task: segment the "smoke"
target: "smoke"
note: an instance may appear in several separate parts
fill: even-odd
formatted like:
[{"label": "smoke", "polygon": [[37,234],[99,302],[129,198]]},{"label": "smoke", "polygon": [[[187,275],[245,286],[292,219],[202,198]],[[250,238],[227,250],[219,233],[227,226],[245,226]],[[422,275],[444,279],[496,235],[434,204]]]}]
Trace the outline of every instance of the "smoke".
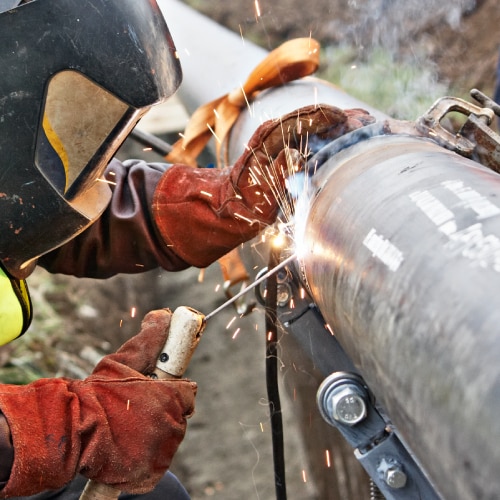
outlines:
[{"label": "smoke", "polygon": [[438,29],[444,25],[457,29],[463,16],[473,10],[476,5],[476,0],[348,0],[349,22],[345,23],[345,18],[332,20],[331,29],[338,34],[339,39],[347,43],[364,48],[382,47],[387,50],[393,50],[407,44],[413,39],[414,34],[430,29]]},{"label": "smoke", "polygon": [[462,18],[476,7],[476,0],[348,0],[345,13],[331,21],[330,29],[337,34],[339,43],[326,46],[324,78],[335,83],[352,95],[395,118],[413,120],[425,112],[436,99],[450,92],[450,83],[439,79],[437,66],[430,57],[433,48],[425,34],[449,26],[453,29],[458,29]]}]

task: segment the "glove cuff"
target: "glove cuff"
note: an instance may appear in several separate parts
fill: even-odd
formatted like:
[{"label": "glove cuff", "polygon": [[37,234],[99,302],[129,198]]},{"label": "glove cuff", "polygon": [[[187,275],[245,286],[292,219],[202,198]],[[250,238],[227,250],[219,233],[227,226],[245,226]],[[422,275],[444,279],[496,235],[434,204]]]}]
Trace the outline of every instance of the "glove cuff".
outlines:
[{"label": "glove cuff", "polygon": [[206,267],[240,244],[253,238],[268,224],[274,220],[275,210],[273,214],[262,214],[247,202],[245,188],[241,190],[231,180],[230,169],[199,169],[183,165],[174,165],[162,177],[156,189],[153,201],[153,217],[158,230],[165,244],[181,258],[191,265],[198,267]]},{"label": "glove cuff", "polygon": [[69,391],[67,382],[62,379],[43,379],[26,386],[18,386],[2,385],[0,393],[0,406],[9,426],[14,449],[14,460],[9,480],[1,493],[2,497],[15,496],[28,496],[44,490],[60,488],[73,479],[77,471],[78,458],[80,454],[80,445],[74,431],[80,413],[78,397]]}]

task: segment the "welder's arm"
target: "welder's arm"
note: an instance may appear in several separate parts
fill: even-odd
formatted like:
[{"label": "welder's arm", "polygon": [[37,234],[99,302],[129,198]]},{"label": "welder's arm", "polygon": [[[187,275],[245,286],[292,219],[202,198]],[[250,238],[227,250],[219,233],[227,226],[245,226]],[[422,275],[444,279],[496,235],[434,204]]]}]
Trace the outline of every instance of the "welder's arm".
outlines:
[{"label": "welder's arm", "polygon": [[47,489],[56,489],[71,481],[77,473],[129,493],[139,494],[152,490],[168,468],[175,453],[185,434],[186,419],[194,412],[195,384],[185,379],[155,380],[145,376],[154,372],[157,359],[166,341],[170,325],[171,312],[164,309],[149,313],[144,319],[140,333],[129,341],[115,354],[107,356],[98,364],[91,376],[84,380],[56,379],[42,379],[25,386],[0,385],[0,409],[2,413],[0,436],[0,452],[6,451],[11,463],[3,457],[0,462],[0,478],[8,482],[0,492],[0,498],[31,495]]},{"label": "welder's arm", "polygon": [[232,167],[221,170],[194,169],[187,166],[175,165],[162,176],[156,190],[153,202],[154,219],[165,243],[185,261],[194,266],[205,267],[242,243],[256,236],[265,226],[273,223],[278,213],[278,198],[286,196],[284,188],[285,178],[296,168],[302,154],[309,148],[308,143],[314,139],[331,140],[373,121],[373,117],[363,110],[344,110],[325,105],[315,105],[298,109],[278,119],[267,121],[258,128],[249,141],[245,152]]},{"label": "welder's arm", "polygon": [[112,189],[112,198],[110,204],[100,218],[85,231],[61,247],[43,256],[38,260],[38,264],[51,272],[68,274],[81,277],[105,278],[120,273],[137,273],[161,267],[169,271],[178,271],[190,266],[165,245],[156,228],[151,211],[153,195],[160,179],[169,165],[158,163],[150,163],[140,160],[128,160],[122,163],[114,158],[107,168],[105,176]]}]

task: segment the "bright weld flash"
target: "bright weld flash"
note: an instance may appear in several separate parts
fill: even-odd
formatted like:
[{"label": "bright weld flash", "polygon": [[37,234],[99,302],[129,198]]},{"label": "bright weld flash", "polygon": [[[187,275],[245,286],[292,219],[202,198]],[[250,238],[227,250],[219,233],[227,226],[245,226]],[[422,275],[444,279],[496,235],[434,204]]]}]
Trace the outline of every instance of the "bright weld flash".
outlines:
[{"label": "bright weld flash", "polygon": [[283,233],[278,233],[272,240],[272,246],[275,248],[282,248],[286,245],[287,241],[287,239]]}]

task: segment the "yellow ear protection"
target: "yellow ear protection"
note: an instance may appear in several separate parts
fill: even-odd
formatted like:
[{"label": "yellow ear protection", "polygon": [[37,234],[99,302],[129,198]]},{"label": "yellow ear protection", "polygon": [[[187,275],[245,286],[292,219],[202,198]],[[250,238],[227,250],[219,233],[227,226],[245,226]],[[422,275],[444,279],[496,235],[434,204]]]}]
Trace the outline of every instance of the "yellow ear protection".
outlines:
[{"label": "yellow ear protection", "polygon": [[6,270],[0,264],[0,345],[4,345],[25,333],[31,323],[32,317],[32,305],[27,284],[25,280],[19,280],[10,276]]}]

